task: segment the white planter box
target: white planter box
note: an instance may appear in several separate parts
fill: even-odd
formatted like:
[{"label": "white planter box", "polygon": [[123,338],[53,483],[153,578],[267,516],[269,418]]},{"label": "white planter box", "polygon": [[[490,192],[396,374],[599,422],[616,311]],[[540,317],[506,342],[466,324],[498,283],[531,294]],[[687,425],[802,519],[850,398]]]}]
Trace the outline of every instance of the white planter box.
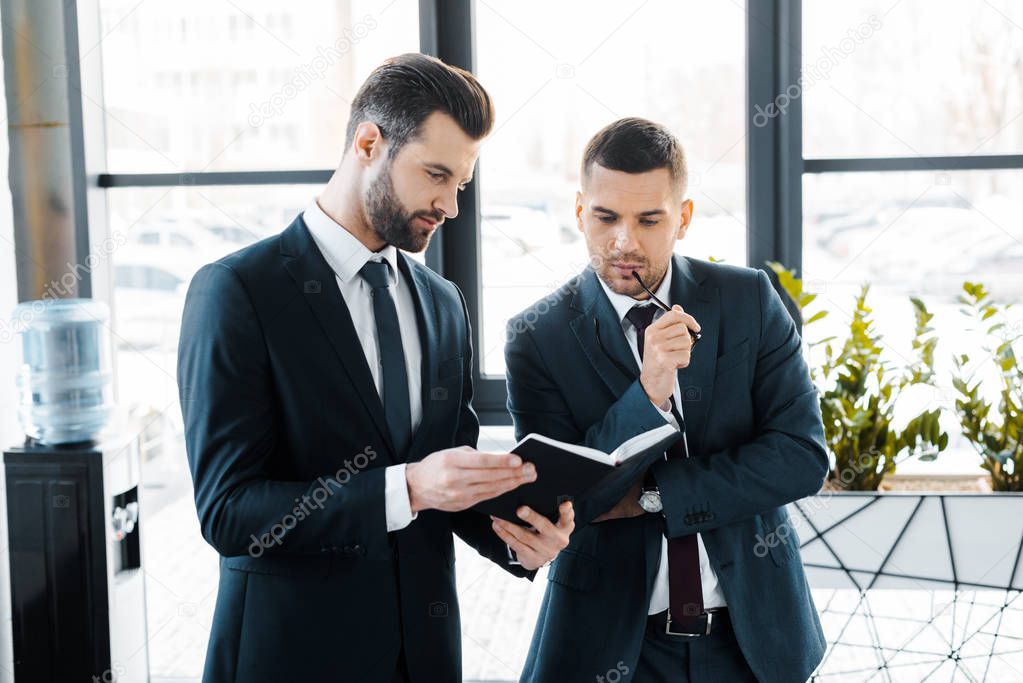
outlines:
[{"label": "white planter box", "polygon": [[825,492],[787,506],[800,542],[802,556],[810,585],[815,588],[956,590],[960,588],[1003,591],[1023,588],[1023,569],[1020,564],[1023,547],[1023,493],[914,492]]}]

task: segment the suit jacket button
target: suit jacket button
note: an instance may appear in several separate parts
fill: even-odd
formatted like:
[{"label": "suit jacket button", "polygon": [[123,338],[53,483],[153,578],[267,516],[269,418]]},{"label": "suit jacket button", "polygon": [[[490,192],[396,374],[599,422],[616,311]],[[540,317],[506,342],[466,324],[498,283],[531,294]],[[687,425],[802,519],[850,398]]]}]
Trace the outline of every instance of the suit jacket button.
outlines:
[{"label": "suit jacket button", "polygon": [[358,556],[365,556],[365,550],[360,544],[356,544],[351,547],[351,551]]},{"label": "suit jacket button", "polygon": [[714,514],[711,512],[707,512],[705,515],[705,519],[708,521],[712,520],[714,518]]}]

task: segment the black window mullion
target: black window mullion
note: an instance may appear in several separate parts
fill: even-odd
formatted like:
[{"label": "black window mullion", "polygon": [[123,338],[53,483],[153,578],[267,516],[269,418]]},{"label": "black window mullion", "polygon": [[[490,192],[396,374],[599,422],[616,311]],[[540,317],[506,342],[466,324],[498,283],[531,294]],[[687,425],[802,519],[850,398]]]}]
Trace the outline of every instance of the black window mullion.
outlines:
[{"label": "black window mullion", "polygon": [[[473,377],[475,392],[474,405],[483,424],[511,424],[505,407],[506,389],[504,377],[483,376],[481,352],[483,347],[481,330],[482,300],[480,192],[480,173],[477,165],[474,179],[459,196],[459,215],[454,219],[446,221],[444,227],[434,237],[434,241],[440,240],[437,266],[428,259],[428,265],[435,268],[460,288],[465,298],[474,335]],[[446,63],[474,72],[476,66],[474,2],[470,0],[420,0],[421,48],[424,53],[436,56]]]},{"label": "black window mullion", "polygon": [[747,205],[747,260],[750,267],[766,269],[766,261],[778,261],[800,272],[802,264],[802,95],[799,84],[801,60],[801,0],[747,0],[746,61]]},{"label": "black window mullion", "polygon": [[817,174],[830,173],[871,172],[956,171],[989,170],[1012,170],[1023,169],[1023,154],[1007,154],[1005,155],[950,155],[903,157],[814,158],[804,160],[804,172]]}]

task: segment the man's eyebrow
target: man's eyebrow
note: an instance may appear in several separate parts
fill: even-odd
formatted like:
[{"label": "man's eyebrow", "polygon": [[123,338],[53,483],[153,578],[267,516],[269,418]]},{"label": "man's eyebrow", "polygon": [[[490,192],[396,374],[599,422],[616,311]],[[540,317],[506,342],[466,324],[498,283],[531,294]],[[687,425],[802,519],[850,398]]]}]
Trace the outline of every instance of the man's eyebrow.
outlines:
[{"label": "man's eyebrow", "polygon": [[[446,166],[440,163],[427,162],[426,166],[434,170],[442,173],[448,176],[454,176],[454,173]],[[462,184],[469,184],[472,180],[471,174],[468,178],[462,181]]]},{"label": "man's eyebrow", "polygon": [[450,176],[454,175],[450,169],[444,165],[439,163],[428,162],[424,165],[432,169]]},{"label": "man's eyebrow", "polygon": [[[667,214],[664,209],[659,208],[657,209],[652,209],[640,212],[637,215],[641,217],[657,216]],[[593,212],[605,213],[618,216],[617,212],[601,206],[593,206]]]}]

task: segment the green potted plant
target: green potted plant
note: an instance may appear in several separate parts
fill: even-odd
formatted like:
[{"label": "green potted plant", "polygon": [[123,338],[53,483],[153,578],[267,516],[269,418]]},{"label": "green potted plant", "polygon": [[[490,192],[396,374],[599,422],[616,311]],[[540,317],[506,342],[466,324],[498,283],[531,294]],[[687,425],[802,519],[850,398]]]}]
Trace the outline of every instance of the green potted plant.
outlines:
[{"label": "green potted plant", "polygon": [[[992,489],[996,491],[1023,491],[1023,376],[1014,347],[1023,335],[1008,324],[1007,313],[1012,305],[997,303],[983,284],[965,282],[959,300],[963,304],[962,313],[969,317],[976,329],[989,325],[983,332],[987,340],[984,349],[989,357],[969,370],[970,358],[965,352],[954,356],[955,372],[952,383],[959,396],[955,402],[955,411],[959,419],[963,434],[982,457],[982,467],[990,473]],[[982,383],[976,376],[989,360],[996,367],[1000,381],[998,406],[980,394]]]},{"label": "green potted plant", "polygon": [[[898,463],[910,457],[932,460],[948,445],[948,436],[939,426],[940,409],[926,410],[913,417],[900,430],[893,425],[896,405],[906,390],[917,385],[933,385],[933,363],[937,338],[929,324],[933,316],[919,299],[911,298],[916,322],[913,340],[914,359],[899,369],[883,356],[881,338],[875,329],[871,309],[866,302],[870,286],[864,283],[856,299],[848,336],[839,348],[834,345],[834,336],[807,343],[810,350],[823,345],[823,363],[810,366],[811,377],[818,388],[826,441],[836,460],[827,480],[829,487],[844,490],[877,490],[885,475],[895,472]],[[804,292],[801,280],[779,263],[769,262],[782,286],[795,302],[801,313],[816,298],[815,294]],[[820,310],[803,321],[804,328],[828,315],[826,310]]]}]

